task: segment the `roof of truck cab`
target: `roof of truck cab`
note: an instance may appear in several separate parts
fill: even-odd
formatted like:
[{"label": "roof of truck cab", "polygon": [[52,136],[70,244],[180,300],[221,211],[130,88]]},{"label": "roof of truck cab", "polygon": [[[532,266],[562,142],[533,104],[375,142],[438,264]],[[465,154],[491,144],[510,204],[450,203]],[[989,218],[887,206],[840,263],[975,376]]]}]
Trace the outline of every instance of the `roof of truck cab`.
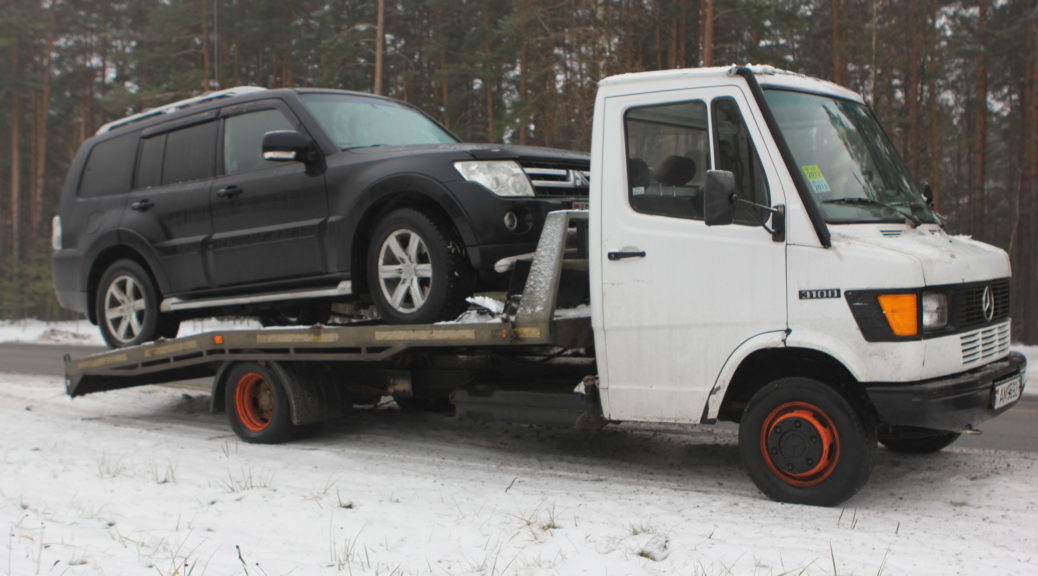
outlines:
[{"label": "roof of truck cab", "polygon": [[[599,82],[600,94],[606,96],[644,92],[649,92],[687,88],[698,86],[708,86],[710,81],[726,84],[732,83],[739,66],[666,70],[621,74],[608,77]],[[849,89],[828,81],[768,66],[748,65],[761,86],[794,90],[821,94],[860,102],[864,102],[861,95]],[[638,90],[632,90],[632,85],[637,85]]]}]

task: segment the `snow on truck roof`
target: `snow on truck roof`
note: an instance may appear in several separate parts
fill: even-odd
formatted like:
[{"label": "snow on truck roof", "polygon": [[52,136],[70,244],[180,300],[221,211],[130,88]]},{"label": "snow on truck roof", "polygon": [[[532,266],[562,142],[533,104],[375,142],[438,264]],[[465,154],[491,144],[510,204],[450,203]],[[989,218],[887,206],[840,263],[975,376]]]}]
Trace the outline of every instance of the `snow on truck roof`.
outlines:
[{"label": "snow on truck roof", "polygon": [[[630,88],[632,84],[638,84],[642,91],[669,90],[685,88],[700,85],[712,79],[721,82],[728,83],[740,66],[734,66],[667,70],[621,74],[608,77],[599,82],[600,91],[606,96],[631,92]],[[775,87],[823,94],[864,103],[861,95],[849,89],[828,81],[768,66],[754,65],[747,65],[763,87]]]}]

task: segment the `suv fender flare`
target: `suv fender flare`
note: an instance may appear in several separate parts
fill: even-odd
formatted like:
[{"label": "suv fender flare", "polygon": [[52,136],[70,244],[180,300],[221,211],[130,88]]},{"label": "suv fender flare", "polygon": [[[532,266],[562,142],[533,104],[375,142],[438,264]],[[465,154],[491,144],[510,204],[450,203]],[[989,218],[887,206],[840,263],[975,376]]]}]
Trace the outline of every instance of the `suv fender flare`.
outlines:
[{"label": "suv fender flare", "polygon": [[87,296],[87,314],[92,323],[96,321],[95,298],[96,284],[107,268],[116,260],[126,258],[137,260],[155,280],[161,294],[166,294],[169,286],[166,276],[157,265],[158,260],[152,249],[141,239],[121,229],[106,232],[93,241],[83,256],[83,262],[90,262],[89,266],[83,266],[80,271],[80,281]]},{"label": "suv fender flare", "polygon": [[[357,241],[364,242],[382,215],[400,206],[420,207],[424,205],[434,209],[445,215],[465,246],[475,245],[478,241],[468,223],[468,215],[446,186],[433,178],[420,174],[404,174],[386,178],[375,183],[362,192],[349,206],[341,205],[333,211],[329,222],[330,230],[329,240],[336,246],[347,248],[338,253],[337,261],[333,263],[338,270],[349,268],[351,277],[357,279],[353,265],[357,263]],[[330,194],[337,193],[331,189]]]}]

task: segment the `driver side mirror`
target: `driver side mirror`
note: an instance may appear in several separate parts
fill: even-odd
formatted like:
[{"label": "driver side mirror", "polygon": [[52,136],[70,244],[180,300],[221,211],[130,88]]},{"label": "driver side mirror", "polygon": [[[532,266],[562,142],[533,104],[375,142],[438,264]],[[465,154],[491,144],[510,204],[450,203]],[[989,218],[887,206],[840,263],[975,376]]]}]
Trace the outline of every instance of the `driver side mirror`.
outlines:
[{"label": "driver side mirror", "polygon": [[312,149],[312,142],[309,137],[296,131],[272,131],[264,134],[262,141],[262,155],[265,160],[274,161],[301,161],[305,162],[309,160],[309,153]]},{"label": "driver side mirror", "polygon": [[704,219],[706,226],[725,225],[731,225],[734,220],[736,192],[736,183],[734,174],[730,171],[716,170],[707,170],[703,191],[704,204],[703,209]]}]

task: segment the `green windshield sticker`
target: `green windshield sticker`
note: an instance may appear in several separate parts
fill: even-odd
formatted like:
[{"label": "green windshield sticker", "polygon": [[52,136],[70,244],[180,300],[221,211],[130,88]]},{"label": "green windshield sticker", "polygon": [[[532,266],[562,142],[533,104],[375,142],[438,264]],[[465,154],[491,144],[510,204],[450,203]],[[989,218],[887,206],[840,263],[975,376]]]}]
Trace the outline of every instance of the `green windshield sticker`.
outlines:
[{"label": "green windshield sticker", "polygon": [[801,168],[804,175],[812,189],[813,193],[817,194],[830,193],[831,189],[818,165],[806,165]]}]

